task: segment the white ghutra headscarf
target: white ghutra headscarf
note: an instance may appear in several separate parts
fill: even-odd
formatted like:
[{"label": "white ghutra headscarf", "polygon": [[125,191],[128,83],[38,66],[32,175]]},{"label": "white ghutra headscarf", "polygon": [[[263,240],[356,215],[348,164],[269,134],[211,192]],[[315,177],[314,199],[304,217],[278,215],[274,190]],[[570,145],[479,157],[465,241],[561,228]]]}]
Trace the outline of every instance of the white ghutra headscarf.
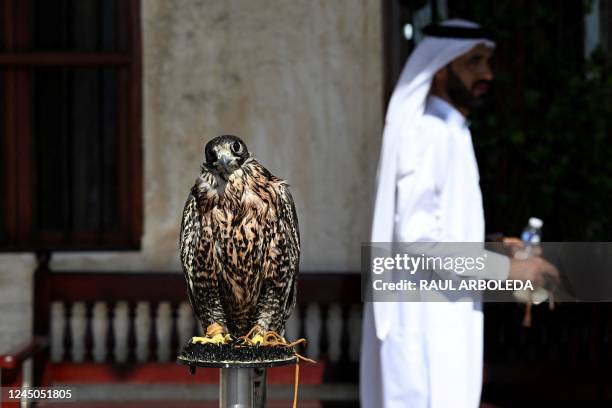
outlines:
[{"label": "white ghutra headscarf", "polygon": [[[395,201],[397,166],[396,154],[401,136],[410,138],[410,127],[416,125],[424,113],[426,100],[430,90],[434,74],[453,60],[469,51],[478,44],[484,44],[492,48],[496,44],[487,38],[457,38],[433,36],[426,35],[413,51],[403,69],[390,101],[386,116],[377,179],[377,187],[371,236],[371,242],[392,242],[394,238]],[[388,333],[394,318],[395,309],[392,302],[374,302],[374,314],[378,339],[384,339]],[[459,19],[452,19],[439,24],[443,27],[479,28],[479,24]]]}]

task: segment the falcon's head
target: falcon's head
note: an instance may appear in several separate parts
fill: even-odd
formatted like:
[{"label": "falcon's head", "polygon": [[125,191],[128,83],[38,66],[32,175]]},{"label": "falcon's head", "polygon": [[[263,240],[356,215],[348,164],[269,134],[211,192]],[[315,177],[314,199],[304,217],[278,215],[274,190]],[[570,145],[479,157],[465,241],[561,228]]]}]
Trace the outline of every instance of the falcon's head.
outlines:
[{"label": "falcon's head", "polygon": [[217,174],[226,180],[233,172],[240,168],[243,163],[251,156],[244,142],[238,137],[231,135],[222,135],[215,138],[208,142],[205,148],[205,160],[204,167],[210,171]]}]

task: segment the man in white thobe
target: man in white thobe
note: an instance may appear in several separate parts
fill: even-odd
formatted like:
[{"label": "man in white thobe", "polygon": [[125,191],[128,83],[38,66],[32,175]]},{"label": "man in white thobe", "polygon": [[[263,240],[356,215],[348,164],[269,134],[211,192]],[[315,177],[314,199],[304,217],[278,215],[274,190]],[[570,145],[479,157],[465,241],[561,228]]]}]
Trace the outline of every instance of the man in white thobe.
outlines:
[{"label": "man in white thobe", "polygon": [[[450,20],[438,26],[429,27],[423,40],[415,49],[406,64],[391,99],[386,118],[378,175],[378,182],[371,242],[484,242],[485,228],[478,169],[466,115],[482,101],[492,77],[488,61],[495,45],[476,24],[462,20]],[[370,302],[365,304],[360,379],[361,404],[363,408],[436,407],[471,408],[479,406],[482,376],[483,332],[483,316],[480,302],[472,301],[451,302]],[[530,279],[541,282],[544,275],[555,276],[554,267],[541,259],[521,261],[490,253],[485,279]]]}]

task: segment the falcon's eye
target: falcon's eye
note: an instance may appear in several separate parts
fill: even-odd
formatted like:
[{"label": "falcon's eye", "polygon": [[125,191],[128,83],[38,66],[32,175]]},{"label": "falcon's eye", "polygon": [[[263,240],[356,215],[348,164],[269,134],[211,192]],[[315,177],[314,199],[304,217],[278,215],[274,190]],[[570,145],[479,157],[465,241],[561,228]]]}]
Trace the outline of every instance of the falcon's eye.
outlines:
[{"label": "falcon's eye", "polygon": [[236,141],[231,144],[231,149],[234,154],[238,154],[236,155],[242,154],[243,150],[242,142],[241,144],[239,141]]}]

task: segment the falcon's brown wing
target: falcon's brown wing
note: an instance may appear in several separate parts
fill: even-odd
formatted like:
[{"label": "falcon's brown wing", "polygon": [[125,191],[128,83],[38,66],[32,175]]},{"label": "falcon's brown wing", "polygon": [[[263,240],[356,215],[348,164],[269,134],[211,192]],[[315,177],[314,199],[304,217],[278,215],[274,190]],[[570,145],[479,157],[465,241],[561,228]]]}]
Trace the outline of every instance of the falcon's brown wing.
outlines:
[{"label": "falcon's brown wing", "polygon": [[206,212],[202,213],[193,194],[189,194],[183,213],[182,224],[180,236],[180,257],[186,281],[189,299],[196,316],[204,328],[215,322],[226,326],[224,311],[220,300],[218,280],[219,265],[213,253],[214,243],[212,228],[207,220],[211,219]]},{"label": "falcon's brown wing", "polygon": [[297,282],[297,276],[299,271],[300,243],[299,228],[297,215],[293,198],[286,184],[283,183],[279,196],[281,210],[279,218],[281,229],[285,231],[287,237],[286,246],[286,253],[288,264],[285,274],[286,278],[289,282],[289,292],[284,308],[283,325],[290,316],[294,308],[296,302]]},{"label": "falcon's brown wing", "polygon": [[271,226],[272,237],[268,251],[269,262],[264,263],[268,268],[264,271],[265,277],[258,303],[258,316],[257,323],[266,329],[274,330],[280,333],[284,331],[285,324],[292,312],[296,301],[296,294],[297,276],[299,268],[300,246],[299,227],[294,202],[291,194],[286,183],[282,182],[276,185],[276,200],[274,204],[276,209],[277,217]]}]

